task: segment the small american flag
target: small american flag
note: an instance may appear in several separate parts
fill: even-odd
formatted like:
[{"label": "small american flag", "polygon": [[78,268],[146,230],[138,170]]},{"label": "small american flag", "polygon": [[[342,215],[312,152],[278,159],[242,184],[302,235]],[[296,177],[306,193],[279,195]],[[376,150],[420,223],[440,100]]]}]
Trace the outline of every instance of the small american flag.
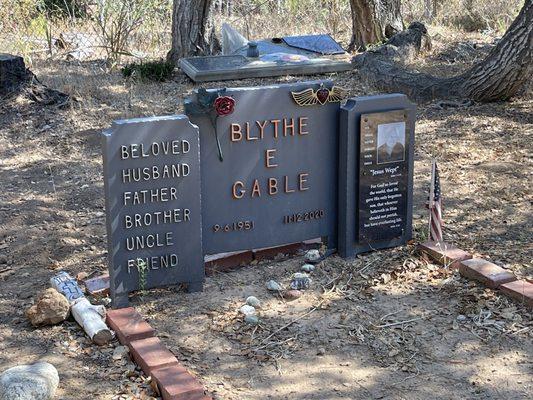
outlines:
[{"label": "small american flag", "polygon": [[440,182],[439,174],[437,164],[435,160],[432,161],[432,179],[430,188],[429,205],[428,203],[429,213],[429,232],[430,240],[438,242],[443,242],[442,228],[443,224],[442,219],[442,204]]}]

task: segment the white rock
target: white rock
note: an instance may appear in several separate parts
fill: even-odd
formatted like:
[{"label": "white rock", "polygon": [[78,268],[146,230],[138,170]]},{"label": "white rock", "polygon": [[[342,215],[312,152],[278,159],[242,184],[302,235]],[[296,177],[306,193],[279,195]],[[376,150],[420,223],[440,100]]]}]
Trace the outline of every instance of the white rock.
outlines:
[{"label": "white rock", "polygon": [[47,400],[52,398],[56,390],[59,383],[59,378],[57,370],[52,364],[45,362],[38,362],[34,364],[17,366],[9,369],[0,374],[0,400]]},{"label": "white rock", "polygon": [[254,315],[256,314],[256,310],[253,306],[247,305],[242,305],[244,306],[240,307],[239,311],[246,316],[250,315]]},{"label": "white rock", "polygon": [[271,291],[278,291],[278,292],[283,290],[283,289],[280,284],[273,280],[271,280],[267,282],[267,289]]},{"label": "white rock", "polygon": [[307,264],[306,262],[301,268],[302,271],[307,272],[313,272],[315,268],[315,266],[311,264]]},{"label": "white rock", "polygon": [[261,308],[261,301],[254,296],[248,296],[246,300],[246,304],[251,306],[255,308]]},{"label": "white rock", "polygon": [[319,261],[321,257],[321,256],[319,251],[315,249],[310,249],[312,250],[308,250],[305,254],[305,260],[310,263]]}]

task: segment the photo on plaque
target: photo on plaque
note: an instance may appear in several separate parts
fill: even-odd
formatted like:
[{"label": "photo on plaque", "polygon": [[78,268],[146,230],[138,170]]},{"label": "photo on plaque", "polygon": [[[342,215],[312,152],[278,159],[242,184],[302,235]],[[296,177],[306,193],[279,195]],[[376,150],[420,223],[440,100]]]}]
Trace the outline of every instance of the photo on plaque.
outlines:
[{"label": "photo on plaque", "polygon": [[395,122],[393,123],[379,124],[377,131],[377,164],[384,164],[393,162],[404,161],[405,159],[405,148],[406,126],[405,122]]}]

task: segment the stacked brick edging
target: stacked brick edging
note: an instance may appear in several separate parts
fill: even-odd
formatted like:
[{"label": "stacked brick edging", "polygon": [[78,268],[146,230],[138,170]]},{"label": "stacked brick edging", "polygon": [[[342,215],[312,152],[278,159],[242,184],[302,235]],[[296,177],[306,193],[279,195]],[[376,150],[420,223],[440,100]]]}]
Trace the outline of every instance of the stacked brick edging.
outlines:
[{"label": "stacked brick edging", "polygon": [[155,335],[155,331],[133,307],[108,310],[106,322],[116,333],[120,343],[128,347],[132,357],[142,370],[156,382],[163,400],[211,400],[210,396],[206,396],[203,388],[199,381],[182,366],[176,358]]},{"label": "stacked brick edging", "polygon": [[456,247],[442,242],[426,242],[418,245],[418,250],[423,253],[428,255],[434,261],[443,266],[453,269],[458,269],[461,275],[471,280],[475,280],[492,289],[497,289],[502,293],[522,303],[533,310],[533,283],[527,280],[517,280],[515,275],[499,266],[483,259],[479,258],[474,258],[471,254]]}]

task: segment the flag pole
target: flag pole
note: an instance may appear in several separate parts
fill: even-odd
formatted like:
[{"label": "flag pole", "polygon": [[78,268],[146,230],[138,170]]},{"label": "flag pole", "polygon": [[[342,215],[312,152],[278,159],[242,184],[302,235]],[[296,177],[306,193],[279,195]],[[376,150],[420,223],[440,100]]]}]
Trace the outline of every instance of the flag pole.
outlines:
[{"label": "flag pole", "polygon": [[431,232],[432,212],[432,208],[434,205],[434,200],[435,178],[435,170],[436,162],[435,158],[432,159],[431,176],[430,189],[428,205],[429,216],[428,229],[428,239],[432,240],[431,239]]}]

